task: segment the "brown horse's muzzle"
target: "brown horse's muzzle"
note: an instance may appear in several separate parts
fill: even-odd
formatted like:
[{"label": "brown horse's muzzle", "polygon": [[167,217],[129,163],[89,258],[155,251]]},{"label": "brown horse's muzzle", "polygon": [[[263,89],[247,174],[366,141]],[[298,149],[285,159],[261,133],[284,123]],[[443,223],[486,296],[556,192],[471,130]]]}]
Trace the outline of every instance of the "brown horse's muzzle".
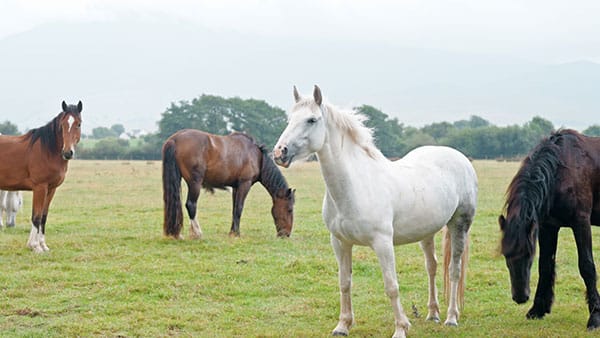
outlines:
[{"label": "brown horse's muzzle", "polygon": [[62,152],[62,156],[64,160],[68,160],[72,159],[74,155],[74,151],[72,150],[63,150]]}]

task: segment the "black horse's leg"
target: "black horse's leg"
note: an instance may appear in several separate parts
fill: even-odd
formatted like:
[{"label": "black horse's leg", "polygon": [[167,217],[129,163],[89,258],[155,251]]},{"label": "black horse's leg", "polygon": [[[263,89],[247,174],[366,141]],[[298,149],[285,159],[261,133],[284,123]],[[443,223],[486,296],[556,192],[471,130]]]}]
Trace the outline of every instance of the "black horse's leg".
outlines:
[{"label": "black horse's leg", "polygon": [[198,200],[202,184],[202,177],[194,175],[189,181],[187,179],[186,182],[188,187],[188,191],[187,198],[185,206],[190,220],[190,239],[199,239],[203,236],[199,225],[196,219],[197,205],[197,200]]},{"label": "black horse's leg", "polygon": [[596,271],[593,258],[591,228],[589,222],[572,227],[577,247],[578,255],[578,263],[581,277],[583,278],[586,288],[586,295],[590,316],[587,325],[588,330],[592,330],[600,327],[600,297],[597,290],[596,283]]},{"label": "black horse's leg", "polygon": [[232,223],[230,232],[230,236],[238,237],[240,235],[240,231],[239,226],[245,200],[252,184],[249,180],[248,182],[241,182],[238,186],[233,188],[232,196],[233,200],[232,217]]},{"label": "black horse's leg", "polygon": [[559,228],[543,224],[539,228],[539,242],[540,250],[538,271],[539,269],[539,278],[533,305],[526,315],[527,319],[539,319],[544,317],[546,313],[550,313],[554,297],[555,269],[555,256],[557,248],[557,241]]}]

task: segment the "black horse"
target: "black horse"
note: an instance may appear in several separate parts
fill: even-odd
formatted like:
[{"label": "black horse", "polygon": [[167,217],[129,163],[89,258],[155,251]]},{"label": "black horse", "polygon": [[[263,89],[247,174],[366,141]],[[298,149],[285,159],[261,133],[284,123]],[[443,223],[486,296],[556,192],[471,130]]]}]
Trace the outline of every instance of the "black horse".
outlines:
[{"label": "black horse", "polygon": [[501,246],[510,275],[513,301],[524,304],[529,298],[530,271],[535,253],[537,239],[540,245],[539,262],[539,279],[533,305],[526,315],[527,319],[539,319],[550,312],[554,297],[555,265],[558,232],[561,227],[570,227],[574,233],[578,254],[578,267],[586,287],[586,295],[590,316],[586,327],[590,330],[600,327],[600,299],[596,286],[596,271],[593,259],[592,247],[591,224],[600,226],[600,138],[588,137],[571,130],[560,130],[542,141],[524,160],[519,170],[508,187],[505,207],[506,217],[500,215],[499,222],[503,235]]}]

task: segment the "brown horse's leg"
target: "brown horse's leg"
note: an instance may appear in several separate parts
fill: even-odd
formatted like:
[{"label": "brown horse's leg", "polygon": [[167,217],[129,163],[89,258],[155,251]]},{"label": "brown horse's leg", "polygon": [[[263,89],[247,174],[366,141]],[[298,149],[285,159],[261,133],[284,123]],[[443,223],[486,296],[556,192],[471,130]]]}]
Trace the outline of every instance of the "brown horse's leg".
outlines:
[{"label": "brown horse's leg", "polygon": [[202,180],[200,179],[193,179],[188,182],[186,179],[186,181],[188,188],[187,200],[185,205],[187,210],[190,221],[190,239],[201,239],[202,235],[201,229],[196,219],[197,206],[197,202],[200,193]]},{"label": "brown horse's leg", "polygon": [[41,221],[41,234],[39,237],[39,241],[41,248],[45,251],[49,251],[49,249],[45,242],[45,227],[50,204],[52,200],[56,190],[56,188],[51,188],[53,189],[49,189],[45,202]]},{"label": "brown horse's leg", "polygon": [[39,253],[45,251],[40,244],[40,239],[43,235],[41,232],[42,216],[44,208],[48,190],[48,186],[38,186],[33,189],[33,195],[32,218],[32,229],[28,241],[28,245],[34,252]]},{"label": "brown horse's leg", "polygon": [[229,234],[236,237],[240,236],[240,231],[239,226],[245,200],[252,184],[250,181],[246,181],[239,184],[237,187],[233,188],[232,196],[233,200],[232,217],[232,224],[231,229]]}]

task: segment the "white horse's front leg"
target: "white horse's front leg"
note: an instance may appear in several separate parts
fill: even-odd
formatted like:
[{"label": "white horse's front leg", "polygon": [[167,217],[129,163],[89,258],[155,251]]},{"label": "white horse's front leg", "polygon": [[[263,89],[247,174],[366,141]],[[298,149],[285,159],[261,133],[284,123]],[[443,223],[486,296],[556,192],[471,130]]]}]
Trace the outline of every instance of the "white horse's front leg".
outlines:
[{"label": "white horse's front leg", "polygon": [[339,283],[340,293],[340,312],[339,321],[332,333],[335,336],[347,336],[354,320],[354,315],[352,309],[351,293],[352,275],[352,245],[344,243],[331,234],[331,243],[333,247],[338,264]]},{"label": "white horse's front leg", "polygon": [[389,238],[382,238],[375,241],[372,247],[378,257],[383,275],[385,292],[388,296],[390,300],[394,314],[395,322],[395,330],[393,338],[405,337],[410,327],[410,322],[405,313],[399,299],[399,292],[395,264],[395,259],[393,242],[391,237]]},{"label": "white horse's front leg", "polygon": [[435,253],[435,248],[434,237],[432,236],[425,239],[420,242],[420,245],[423,251],[425,259],[425,263],[426,269],[428,273],[429,288],[428,311],[427,320],[438,322],[440,321],[440,317],[438,300],[437,295],[438,294],[435,279],[436,279],[437,263],[437,259]]}]

